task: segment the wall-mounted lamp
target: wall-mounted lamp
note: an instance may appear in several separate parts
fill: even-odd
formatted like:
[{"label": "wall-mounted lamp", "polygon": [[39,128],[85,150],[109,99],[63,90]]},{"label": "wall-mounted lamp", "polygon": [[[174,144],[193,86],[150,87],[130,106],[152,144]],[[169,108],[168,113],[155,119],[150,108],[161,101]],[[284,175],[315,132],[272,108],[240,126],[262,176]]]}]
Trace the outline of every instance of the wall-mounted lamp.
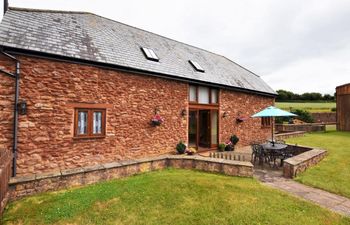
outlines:
[{"label": "wall-mounted lamp", "polygon": [[18,102],[17,109],[18,107],[18,111],[20,115],[26,115],[27,111],[27,104],[25,100],[20,100],[22,101]]},{"label": "wall-mounted lamp", "polygon": [[224,118],[228,116],[228,112],[224,111],[226,112],[224,112],[222,117]]},{"label": "wall-mounted lamp", "polygon": [[181,111],[181,115],[182,117],[186,116],[187,112],[186,109],[184,109]]}]

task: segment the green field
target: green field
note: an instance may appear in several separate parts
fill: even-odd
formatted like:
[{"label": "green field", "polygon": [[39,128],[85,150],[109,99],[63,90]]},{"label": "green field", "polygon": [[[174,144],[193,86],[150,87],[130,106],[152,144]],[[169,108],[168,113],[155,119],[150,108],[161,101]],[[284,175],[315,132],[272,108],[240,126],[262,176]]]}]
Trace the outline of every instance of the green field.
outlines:
[{"label": "green field", "polygon": [[302,183],[329,191],[350,198],[350,132],[336,132],[334,126],[327,126],[327,132],[317,132],[305,134],[305,137],[293,138],[287,140],[288,143],[295,144],[318,147],[327,150],[328,154],[326,158],[322,160],[319,164],[309,169],[297,177],[296,180]]},{"label": "green field", "polygon": [[262,225],[266,224],[273,225],[307,225],[350,224],[350,219],[329,211],[318,206],[260,184],[257,180],[250,178],[231,177],[222,175],[186,170],[167,169],[162,171],[152,172],[127,178],[105,182],[85,187],[56,192],[47,193],[27,198],[11,203],[5,212],[4,217],[5,224],[25,224],[29,225],[52,224],[124,224],[131,225],[136,224],[165,225],[172,224],[181,225],[194,224],[202,225],[223,224]]},{"label": "green field", "polygon": [[301,109],[306,110],[312,112],[331,112],[331,109],[336,107],[336,103],[334,102],[290,102],[277,102],[275,103],[276,107],[286,110],[290,111],[290,108],[295,109]]}]

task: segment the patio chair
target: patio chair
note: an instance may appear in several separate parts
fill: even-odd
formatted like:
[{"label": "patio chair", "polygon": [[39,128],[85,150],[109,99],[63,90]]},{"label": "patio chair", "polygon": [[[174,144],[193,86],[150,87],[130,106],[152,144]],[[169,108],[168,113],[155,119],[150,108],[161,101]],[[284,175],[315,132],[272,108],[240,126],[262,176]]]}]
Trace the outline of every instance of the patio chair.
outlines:
[{"label": "patio chair", "polygon": [[252,153],[251,158],[253,164],[255,164],[255,163],[258,158],[259,164],[263,165],[265,158],[265,154],[264,149],[260,144],[252,143],[251,145],[252,149]]},{"label": "patio chair", "polygon": [[282,154],[281,162],[281,166],[283,166],[283,161],[286,159],[293,157],[295,154],[295,150],[294,146],[290,145],[288,145],[287,148],[285,148],[282,152],[283,156]]},{"label": "patio chair", "polygon": [[[276,163],[277,154],[276,151],[269,149],[264,149],[264,159],[265,163],[268,163],[270,167],[274,167]],[[271,164],[272,162],[272,166]]]}]

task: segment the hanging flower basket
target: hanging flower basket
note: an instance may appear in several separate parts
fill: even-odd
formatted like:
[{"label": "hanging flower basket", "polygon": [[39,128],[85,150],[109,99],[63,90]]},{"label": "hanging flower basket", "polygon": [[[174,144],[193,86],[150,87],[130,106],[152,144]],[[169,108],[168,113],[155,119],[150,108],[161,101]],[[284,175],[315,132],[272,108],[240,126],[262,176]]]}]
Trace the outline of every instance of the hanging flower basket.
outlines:
[{"label": "hanging flower basket", "polygon": [[249,118],[245,117],[237,117],[236,120],[237,123],[241,123],[247,120]]},{"label": "hanging flower basket", "polygon": [[151,124],[154,126],[160,126],[164,121],[164,119],[158,114],[156,114],[151,120]]}]

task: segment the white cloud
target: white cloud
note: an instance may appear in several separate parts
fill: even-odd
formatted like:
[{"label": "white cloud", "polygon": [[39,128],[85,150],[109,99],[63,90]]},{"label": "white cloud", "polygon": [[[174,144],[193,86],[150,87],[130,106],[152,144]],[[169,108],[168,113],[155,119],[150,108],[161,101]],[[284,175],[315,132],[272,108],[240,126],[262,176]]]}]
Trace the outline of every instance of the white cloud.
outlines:
[{"label": "white cloud", "polygon": [[349,49],[348,38],[350,34],[350,0],[283,0],[255,0],[239,1],[221,0],[217,1],[205,0],[179,0],[175,1],[153,0],[148,1],[134,0],[122,1],[92,0],[88,1],[80,0],[10,0],[10,6],[84,11],[88,11],[190,44],[224,55],[258,74],[274,88],[279,89],[284,88],[295,92],[314,91],[325,93],[333,93],[336,85],[349,82]]}]

